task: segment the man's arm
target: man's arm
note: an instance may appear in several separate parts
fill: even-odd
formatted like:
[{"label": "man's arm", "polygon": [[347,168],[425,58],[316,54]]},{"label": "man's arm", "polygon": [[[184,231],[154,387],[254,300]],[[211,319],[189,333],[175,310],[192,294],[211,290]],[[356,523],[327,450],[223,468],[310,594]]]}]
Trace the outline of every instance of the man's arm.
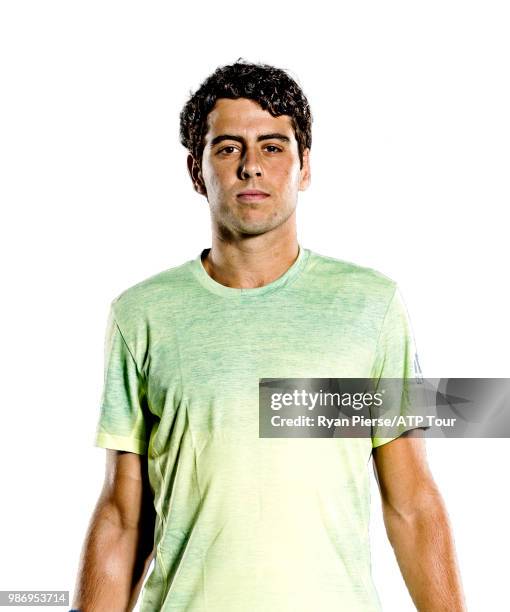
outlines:
[{"label": "man's arm", "polygon": [[423,612],[466,612],[466,607],[455,552],[453,537],[445,505],[427,464],[425,448],[425,442],[418,431],[413,430],[373,450],[374,470],[381,494],[384,521],[387,533],[409,592],[418,611]]},{"label": "man's arm", "polygon": [[86,612],[124,612],[133,610],[153,555],[154,541],[154,521],[155,517],[146,466],[146,457],[130,452],[107,450],[105,481],[91,520],[84,543],[73,601],[73,608]]}]

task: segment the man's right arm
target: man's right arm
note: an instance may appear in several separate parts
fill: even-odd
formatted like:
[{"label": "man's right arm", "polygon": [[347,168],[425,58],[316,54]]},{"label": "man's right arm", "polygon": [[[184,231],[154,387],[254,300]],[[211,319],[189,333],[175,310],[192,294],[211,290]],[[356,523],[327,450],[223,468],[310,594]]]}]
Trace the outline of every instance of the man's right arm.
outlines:
[{"label": "man's right arm", "polygon": [[133,453],[108,449],[104,485],[92,516],[83,547],[72,607],[85,612],[125,612],[133,609],[153,555],[154,541],[154,507],[147,474],[146,457]]}]

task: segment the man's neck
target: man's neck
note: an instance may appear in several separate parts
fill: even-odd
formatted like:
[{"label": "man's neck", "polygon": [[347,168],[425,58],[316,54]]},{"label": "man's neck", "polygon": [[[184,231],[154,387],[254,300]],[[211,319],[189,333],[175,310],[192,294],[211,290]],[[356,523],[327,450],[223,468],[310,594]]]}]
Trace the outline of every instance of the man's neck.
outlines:
[{"label": "man's neck", "polygon": [[212,246],[202,263],[209,276],[222,285],[235,288],[255,288],[267,285],[282,276],[292,265],[296,261],[299,251],[299,247],[295,232],[284,239],[273,240],[266,235],[256,236],[246,240],[226,242],[213,234]]}]

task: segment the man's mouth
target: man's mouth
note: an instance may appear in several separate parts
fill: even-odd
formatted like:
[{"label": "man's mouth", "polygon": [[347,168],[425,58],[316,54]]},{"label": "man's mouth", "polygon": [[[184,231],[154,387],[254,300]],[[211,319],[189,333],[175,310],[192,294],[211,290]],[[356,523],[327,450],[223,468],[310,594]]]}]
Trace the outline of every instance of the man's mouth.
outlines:
[{"label": "man's mouth", "polygon": [[244,202],[256,202],[264,200],[269,197],[270,197],[268,193],[263,191],[254,189],[244,190],[238,193],[236,197],[240,200]]}]

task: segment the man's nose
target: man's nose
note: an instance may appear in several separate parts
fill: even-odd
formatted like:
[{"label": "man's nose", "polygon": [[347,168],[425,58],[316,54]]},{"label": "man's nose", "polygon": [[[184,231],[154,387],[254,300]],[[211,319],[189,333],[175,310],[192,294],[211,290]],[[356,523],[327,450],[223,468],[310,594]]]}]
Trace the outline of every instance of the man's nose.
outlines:
[{"label": "man's nose", "polygon": [[262,169],[260,161],[258,158],[257,152],[249,149],[246,149],[245,153],[241,159],[239,167],[239,179],[246,179],[257,176],[258,177],[262,176]]}]

